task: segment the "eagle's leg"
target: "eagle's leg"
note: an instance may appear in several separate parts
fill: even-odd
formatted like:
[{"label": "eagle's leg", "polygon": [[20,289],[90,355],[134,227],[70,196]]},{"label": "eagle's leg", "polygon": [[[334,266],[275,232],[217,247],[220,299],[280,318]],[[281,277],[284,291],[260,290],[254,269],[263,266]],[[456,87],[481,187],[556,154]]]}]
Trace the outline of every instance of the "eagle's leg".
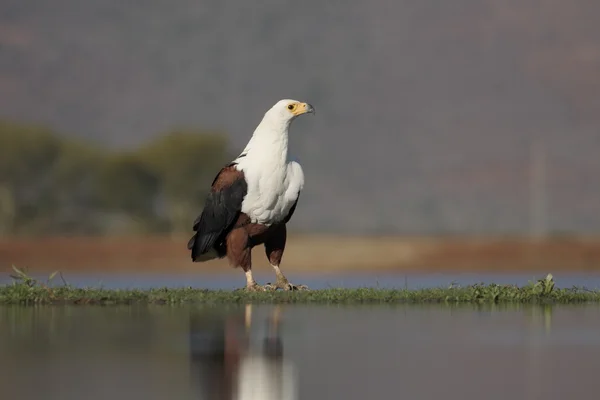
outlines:
[{"label": "eagle's leg", "polygon": [[246,283],[245,290],[250,291],[262,291],[266,290],[255,281],[252,274],[251,247],[249,246],[247,234],[243,229],[235,229],[227,236],[227,257],[231,265],[235,267],[240,267],[244,270],[246,278]]},{"label": "eagle's leg", "polygon": [[286,227],[283,223],[273,233],[265,243],[265,251],[270,263],[274,270],[276,277],[276,283],[273,285],[269,283],[264,287],[267,289],[275,290],[278,288],[285,290],[308,290],[308,287],[304,285],[295,285],[291,284],[281,271],[280,266],[286,242]]},{"label": "eagle's leg", "polygon": [[252,272],[251,269],[247,269],[249,270],[245,271],[246,277],[246,281],[247,281],[245,289],[249,291],[263,291],[266,289],[265,288],[261,286],[256,282],[252,276]]}]

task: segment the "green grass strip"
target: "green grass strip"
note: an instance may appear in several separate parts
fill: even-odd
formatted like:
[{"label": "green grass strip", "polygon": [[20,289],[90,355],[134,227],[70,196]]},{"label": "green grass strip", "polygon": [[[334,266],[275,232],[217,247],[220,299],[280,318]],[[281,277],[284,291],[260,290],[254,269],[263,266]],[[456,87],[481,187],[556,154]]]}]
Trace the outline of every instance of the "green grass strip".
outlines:
[{"label": "green grass strip", "polygon": [[49,285],[56,273],[52,274],[46,283],[39,282],[13,266],[17,275],[10,275],[14,280],[11,284],[0,285],[0,304],[20,304],[24,305],[45,304],[95,304],[108,305],[141,303],[154,304],[221,303],[263,303],[278,304],[285,303],[308,304],[354,304],[377,303],[381,304],[404,303],[535,303],[539,304],[558,303],[581,303],[600,302],[600,291],[574,287],[557,289],[551,273],[545,278],[521,287],[513,285],[478,284],[461,287],[453,285],[446,287],[410,290],[406,289],[381,289],[377,288],[339,289],[334,288],[308,291],[286,291],[248,292],[241,290],[213,290],[189,288],[160,288],[144,290],[112,290],[100,288],[81,288],[73,287],[63,280],[63,285]]}]

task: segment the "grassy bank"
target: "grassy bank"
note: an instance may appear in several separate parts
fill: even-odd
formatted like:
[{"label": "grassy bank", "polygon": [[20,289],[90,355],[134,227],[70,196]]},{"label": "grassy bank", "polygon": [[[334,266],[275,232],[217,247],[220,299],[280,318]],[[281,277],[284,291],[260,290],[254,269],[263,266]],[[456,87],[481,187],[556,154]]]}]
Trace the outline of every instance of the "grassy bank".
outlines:
[{"label": "grassy bank", "polygon": [[482,284],[461,287],[457,286],[414,290],[365,288],[353,289],[327,289],[311,291],[289,292],[257,292],[214,290],[187,288],[166,288],[143,290],[110,290],[99,288],[79,288],[68,285],[51,285],[34,280],[17,269],[13,283],[0,286],[0,304],[21,304],[25,305],[44,304],[97,304],[106,305],[144,303],[155,304],[214,303],[284,303],[317,304],[404,303],[565,303],[600,302],[600,292],[577,288],[565,289],[557,289],[551,274],[546,278],[522,287],[512,285]]}]

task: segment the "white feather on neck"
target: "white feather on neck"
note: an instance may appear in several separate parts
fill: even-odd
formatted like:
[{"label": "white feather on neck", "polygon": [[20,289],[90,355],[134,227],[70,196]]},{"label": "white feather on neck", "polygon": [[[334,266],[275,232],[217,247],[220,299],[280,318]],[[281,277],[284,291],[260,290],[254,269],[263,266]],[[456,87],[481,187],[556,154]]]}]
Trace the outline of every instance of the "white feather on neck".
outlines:
[{"label": "white feather on neck", "polygon": [[234,161],[237,169],[243,171],[248,185],[248,191],[242,204],[242,211],[248,215],[252,221],[269,225],[277,221],[282,220],[289,211],[303,185],[304,177],[299,163],[288,161],[288,133],[291,119],[283,118],[272,110],[270,110],[256,128],[251,138],[242,152]]},{"label": "white feather on neck", "polygon": [[286,163],[288,154],[288,133],[291,120],[289,119],[277,118],[277,115],[270,115],[271,109],[264,117],[254,131],[252,136],[243,151],[234,162],[249,166],[254,163],[261,161],[270,161],[282,165]]}]

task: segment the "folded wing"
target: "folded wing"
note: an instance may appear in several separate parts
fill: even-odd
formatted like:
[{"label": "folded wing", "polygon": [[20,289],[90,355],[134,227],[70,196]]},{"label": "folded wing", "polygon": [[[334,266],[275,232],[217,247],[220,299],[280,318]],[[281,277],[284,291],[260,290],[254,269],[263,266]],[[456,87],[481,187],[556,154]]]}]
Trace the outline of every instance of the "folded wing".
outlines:
[{"label": "folded wing", "polygon": [[188,243],[188,250],[191,250],[192,261],[201,261],[202,256],[214,250],[218,257],[225,257],[224,239],[235,224],[240,214],[243,200],[247,192],[247,184],[243,172],[238,170],[232,165],[227,165],[218,173],[213,182],[202,212],[196,219],[193,226],[195,233]]}]

